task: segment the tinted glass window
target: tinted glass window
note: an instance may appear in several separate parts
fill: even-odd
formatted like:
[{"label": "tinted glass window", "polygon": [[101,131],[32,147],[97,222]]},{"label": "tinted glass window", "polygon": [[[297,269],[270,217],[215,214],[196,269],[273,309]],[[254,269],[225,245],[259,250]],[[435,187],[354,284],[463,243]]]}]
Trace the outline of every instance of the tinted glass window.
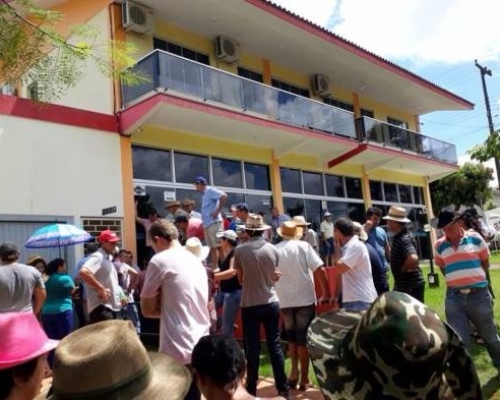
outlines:
[{"label": "tinted glass window", "polygon": [[269,170],[268,166],[250,163],[245,162],[244,165],[245,176],[246,186],[247,189],[264,190],[271,190],[270,183]]},{"label": "tinted glass window", "polygon": [[354,109],[353,105],[342,101],[331,98],[325,98],[324,97],[323,102],[332,106],[346,110],[352,112],[354,111]]},{"label": "tinted glass window", "polygon": [[400,202],[405,203],[412,203],[412,198],[411,191],[412,189],[410,185],[398,185],[400,200]]},{"label": "tinted glass window", "polygon": [[361,114],[361,116],[369,117],[370,118],[374,118],[374,112],[372,110],[368,110],[368,109],[361,108],[360,112]]},{"label": "tinted glass window", "polygon": [[324,195],[322,176],[320,173],[302,172],[303,181],[304,187],[304,193],[309,194],[320,195]]},{"label": "tinted glass window", "polygon": [[359,223],[363,224],[365,220],[365,209],[364,204],[360,203],[348,203],[347,208],[348,206],[348,217],[353,221],[359,222]]},{"label": "tinted glass window", "polygon": [[176,194],[176,200],[181,201],[185,199],[188,199],[193,200],[197,203],[194,204],[194,210],[200,212],[201,208],[201,193],[198,192],[194,190],[194,186],[193,185],[193,189],[180,189],[178,188],[175,190]]},{"label": "tinted glass window", "polygon": [[383,185],[384,189],[385,199],[385,201],[390,202],[398,202],[397,185],[392,183],[387,183],[386,181]]},{"label": "tinted glass window", "polygon": [[282,185],[282,192],[298,193],[302,193],[300,178],[300,171],[298,170],[286,168],[280,168],[281,181]]},{"label": "tinted glass window", "polygon": [[216,186],[234,187],[241,188],[243,187],[243,183],[241,171],[241,163],[238,161],[222,159],[212,158],[212,164],[214,184]]},{"label": "tinted glass window", "polygon": [[312,229],[319,231],[319,225],[322,219],[322,204],[320,200],[305,199],[305,211],[304,215],[307,221],[311,223]]},{"label": "tinted glass window", "polygon": [[304,200],[300,198],[296,198],[284,197],[283,200],[285,213],[291,216],[292,217],[298,215],[304,215],[305,208],[304,205]]},{"label": "tinted glass window", "polygon": [[189,183],[193,183],[195,178],[200,175],[201,175],[208,179],[208,158],[205,156],[201,156],[176,152],[174,155],[175,159],[175,164],[176,182]]},{"label": "tinted glass window", "polygon": [[271,196],[251,195],[245,195],[245,200],[249,207],[250,212],[256,213],[260,212],[264,212],[267,220],[270,220]]},{"label": "tinted glass window", "polygon": [[334,175],[325,175],[325,181],[327,196],[336,197],[345,197],[344,188],[344,181],[343,177]]},{"label": "tinted glass window", "polygon": [[347,197],[352,198],[362,198],[361,180],[358,178],[350,178],[346,177],[345,179],[346,185]]},{"label": "tinted glass window", "polygon": [[142,147],[138,147],[134,146],[132,150],[133,164],[133,177],[136,179],[142,179],[162,181],[172,181],[171,164],[171,155],[170,151],[159,150]]},{"label": "tinted glass window", "polygon": [[240,203],[245,201],[245,197],[244,195],[240,193],[236,193],[226,192],[228,196],[225,205],[223,209],[223,214],[231,212],[229,211],[231,206],[231,205]]},{"label": "tinted glass window", "polygon": [[414,186],[413,189],[414,203],[417,204],[424,204],[422,188]]},{"label": "tinted glass window", "polygon": [[[347,209],[347,203],[345,202],[334,202],[330,201],[328,202],[327,203],[327,210],[323,210],[325,211],[329,211],[332,215],[331,221],[334,222],[337,218],[342,217],[346,217],[348,216]],[[323,215],[322,218],[323,220]]]},{"label": "tinted glass window", "polygon": [[255,72],[239,66],[237,71],[239,76],[255,81],[262,83],[263,81],[263,75],[260,73]]},{"label": "tinted glass window", "polygon": [[382,186],[381,182],[377,181],[370,181],[369,183],[370,187],[371,199],[374,200],[383,201],[383,195]]}]

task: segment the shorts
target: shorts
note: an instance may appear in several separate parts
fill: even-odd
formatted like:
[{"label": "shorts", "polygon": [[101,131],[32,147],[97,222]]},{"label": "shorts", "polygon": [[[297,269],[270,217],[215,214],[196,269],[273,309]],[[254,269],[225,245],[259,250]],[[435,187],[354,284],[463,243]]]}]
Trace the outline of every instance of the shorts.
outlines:
[{"label": "shorts", "polygon": [[292,343],[296,343],[299,345],[306,345],[307,341],[307,331],[310,324],[316,314],[315,309],[315,305],[313,304],[307,306],[284,308],[280,309],[284,328],[284,335],[287,341]]},{"label": "shorts", "polygon": [[332,237],[328,238],[323,243],[323,250],[324,256],[328,256],[333,255],[334,251],[334,238]]},{"label": "shorts", "polygon": [[219,238],[217,238],[216,234],[221,231],[222,223],[220,220],[209,225],[208,227],[204,228],[204,236],[206,245],[210,248],[210,249],[219,247]]}]

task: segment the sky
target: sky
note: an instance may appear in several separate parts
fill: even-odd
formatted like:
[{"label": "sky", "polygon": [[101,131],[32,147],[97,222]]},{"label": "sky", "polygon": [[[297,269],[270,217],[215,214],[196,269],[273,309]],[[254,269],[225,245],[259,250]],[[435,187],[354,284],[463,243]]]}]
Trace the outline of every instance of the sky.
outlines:
[{"label": "sky", "polygon": [[491,70],[493,76],[485,76],[495,129],[500,129],[500,0],[494,0],[286,0],[271,0],[276,3],[380,56],[385,58],[450,91],[474,103],[476,108],[472,111],[434,112],[421,117],[421,133],[456,144],[460,163],[468,159],[467,151],[476,144],[482,143],[488,134],[489,130],[480,72],[474,61]]}]

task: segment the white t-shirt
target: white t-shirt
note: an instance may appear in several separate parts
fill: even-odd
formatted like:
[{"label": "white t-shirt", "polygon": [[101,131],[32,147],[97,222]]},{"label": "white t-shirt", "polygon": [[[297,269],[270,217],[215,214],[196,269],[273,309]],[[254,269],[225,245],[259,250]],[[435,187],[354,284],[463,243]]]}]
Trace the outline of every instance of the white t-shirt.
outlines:
[{"label": "white t-shirt", "polygon": [[105,288],[111,290],[111,295],[108,301],[104,303],[99,298],[96,290],[85,283],[85,289],[87,300],[88,314],[101,304],[107,307],[114,311],[118,311],[121,309],[120,294],[123,292],[119,286],[117,273],[116,269],[111,260],[111,256],[101,248],[99,250],[89,255],[82,267],[82,268],[86,268],[92,272],[97,281],[101,283]]},{"label": "white t-shirt", "polygon": [[161,295],[160,345],[159,351],[172,357],[183,364],[190,364],[192,350],[201,337],[209,334],[210,321],[208,309],[208,297],[209,293],[207,273],[200,260],[180,245],[176,246],[156,254],[150,261],[146,271],[145,280],[141,293],[141,298],[149,298]]},{"label": "white t-shirt", "polygon": [[316,300],[314,282],[312,272],[323,265],[323,262],[311,246],[307,242],[298,240],[285,240],[275,245],[279,252],[278,270],[283,274],[275,284],[279,300],[280,308],[299,307],[314,304]]},{"label": "white t-shirt", "polygon": [[334,236],[333,231],[334,233],[334,226],[333,222],[329,222],[325,220],[323,220],[320,225],[320,231],[322,234],[324,239],[326,239],[330,238]]},{"label": "white t-shirt", "polygon": [[373,280],[369,255],[366,245],[362,243],[355,234],[342,248],[342,255],[340,259],[345,265],[349,267],[349,271],[342,274],[342,300],[346,302],[361,301],[371,303],[376,299],[377,295]]}]

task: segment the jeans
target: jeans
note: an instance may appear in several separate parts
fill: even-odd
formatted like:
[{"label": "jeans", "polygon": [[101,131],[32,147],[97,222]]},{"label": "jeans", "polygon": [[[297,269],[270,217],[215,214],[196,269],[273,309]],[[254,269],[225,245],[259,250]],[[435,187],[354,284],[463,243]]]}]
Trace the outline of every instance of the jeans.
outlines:
[{"label": "jeans", "polygon": [[284,366],[284,356],[280,341],[279,323],[280,319],[280,311],[278,302],[267,304],[241,308],[245,351],[247,360],[247,391],[251,394],[255,396],[258,377],[260,351],[261,347],[260,342],[260,329],[261,323],[264,327],[266,340],[276,386],[278,392],[288,392],[289,388]]},{"label": "jeans", "polygon": [[140,335],[140,324],[137,306],[136,305],[135,303],[128,303],[123,309],[122,314],[124,318],[125,319],[131,321],[133,324],[138,335],[139,333]]},{"label": "jeans", "polygon": [[466,346],[471,345],[471,329],[469,321],[473,322],[474,325],[484,341],[488,352],[496,368],[500,368],[500,340],[494,320],[493,309],[493,301],[487,287],[475,289],[467,294],[460,293],[460,290],[448,288],[446,293],[445,308],[446,317],[448,322],[456,331]]},{"label": "jeans", "polygon": [[[67,310],[67,311],[55,314],[42,314],[42,324],[45,331],[47,335],[50,339],[61,340],[70,333],[73,327],[73,310]],[[53,351],[50,351],[48,358],[48,362],[51,368],[53,364]]]},{"label": "jeans", "polygon": [[372,303],[365,302],[361,301],[353,301],[351,302],[343,302],[342,305],[345,310],[349,312],[356,312],[365,311],[369,309]]},{"label": "jeans", "polygon": [[94,323],[104,321],[116,319],[118,319],[119,313],[119,312],[111,310],[103,305],[100,305],[97,307],[89,313],[89,319],[90,323]]},{"label": "jeans", "polygon": [[215,297],[215,303],[217,308],[223,306],[222,315],[222,324],[221,333],[228,336],[233,337],[234,331],[234,326],[240,305],[242,290],[240,289],[232,292],[219,292]]}]

